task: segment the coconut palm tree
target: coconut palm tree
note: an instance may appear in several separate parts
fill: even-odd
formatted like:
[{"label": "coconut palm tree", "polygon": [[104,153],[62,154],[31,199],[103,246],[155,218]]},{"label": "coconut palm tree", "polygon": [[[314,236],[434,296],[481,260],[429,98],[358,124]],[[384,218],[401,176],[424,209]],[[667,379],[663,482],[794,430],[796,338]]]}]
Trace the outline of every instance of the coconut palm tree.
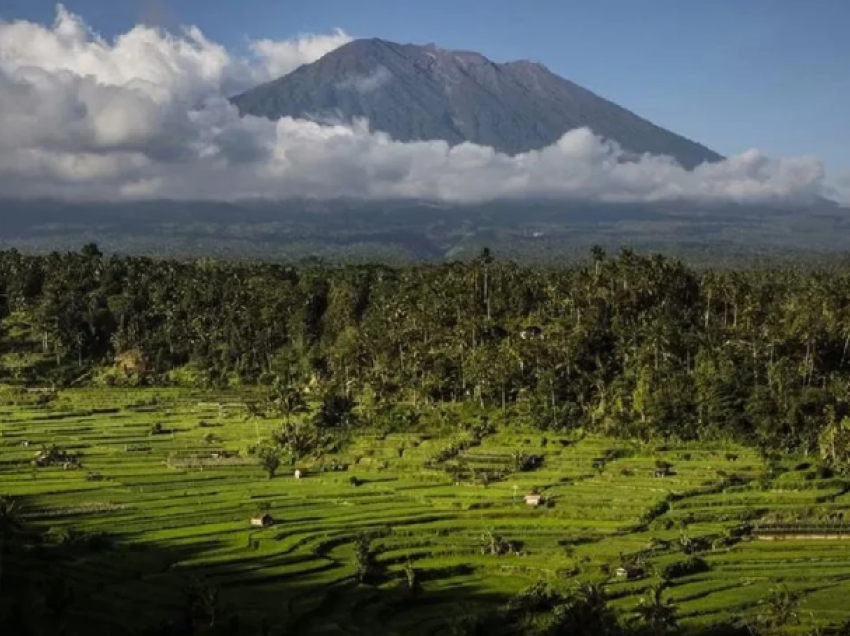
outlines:
[{"label": "coconut palm tree", "polygon": [[798,595],[789,590],[787,586],[783,584],[774,588],[767,598],[762,601],[763,610],[756,617],[757,625],[767,634],[779,633],[784,628],[792,624],[798,624],[800,621],[797,609],[798,601]]},{"label": "coconut palm tree", "polygon": [[642,622],[651,634],[665,634],[677,629],[677,608],[671,600],[662,598],[667,586],[667,582],[660,582],[652,587],[645,598],[641,599],[636,611]]}]

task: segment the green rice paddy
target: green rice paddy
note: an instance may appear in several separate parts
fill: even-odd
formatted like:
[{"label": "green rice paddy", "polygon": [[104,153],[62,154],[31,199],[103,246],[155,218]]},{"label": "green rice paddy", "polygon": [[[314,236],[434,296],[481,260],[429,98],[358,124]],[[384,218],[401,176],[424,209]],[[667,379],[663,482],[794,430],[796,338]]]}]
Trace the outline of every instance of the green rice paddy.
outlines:
[{"label": "green rice paddy", "polygon": [[[273,429],[275,421],[249,419],[238,409],[223,412],[214,405],[219,398],[176,390],[65,390],[52,404],[11,404],[0,408],[0,491],[21,501],[26,523],[34,528],[108,533],[114,547],[57,561],[49,576],[61,571],[77,592],[69,621],[87,622],[115,634],[158,623],[181,611],[187,578],[199,578],[220,589],[224,605],[250,624],[267,623],[293,633],[335,634],[372,633],[377,624],[385,634],[444,634],[453,616],[501,607],[513,594],[542,579],[565,589],[581,581],[606,580],[614,604],[628,613],[653,582],[655,569],[687,558],[679,547],[683,540],[694,542],[708,570],[672,579],[669,595],[677,603],[683,627],[696,629],[751,612],[778,582],[801,594],[801,626],[850,620],[850,541],[726,539],[746,522],[772,515],[840,514],[850,509],[847,483],[793,464],[767,478],[767,468],[755,450],[725,445],[653,446],[599,437],[570,437],[504,428],[440,466],[429,461],[450,439],[418,433],[357,436],[334,455],[298,465],[307,475],[298,481],[289,466],[270,481],[246,449]],[[353,578],[353,542],[359,531],[371,531],[385,577],[377,585],[359,585]],[[43,444],[81,453],[81,469],[37,468],[30,464]],[[648,577],[619,580],[614,571],[631,555],[644,555]],[[492,532],[515,545],[507,554],[495,555],[482,551],[482,538]],[[424,591],[414,599],[405,592],[403,569],[408,562],[416,569]],[[515,473],[512,458],[517,451],[543,458],[537,469]],[[250,518],[265,510],[276,520],[270,528],[251,527]],[[527,506],[523,497],[533,491],[544,495],[543,506]],[[672,475],[656,477],[657,461],[670,463]],[[502,476],[491,481],[474,477],[490,473]],[[163,434],[150,434],[154,423],[162,424]],[[333,461],[348,470],[331,471]],[[445,470],[453,462],[464,471]]]}]

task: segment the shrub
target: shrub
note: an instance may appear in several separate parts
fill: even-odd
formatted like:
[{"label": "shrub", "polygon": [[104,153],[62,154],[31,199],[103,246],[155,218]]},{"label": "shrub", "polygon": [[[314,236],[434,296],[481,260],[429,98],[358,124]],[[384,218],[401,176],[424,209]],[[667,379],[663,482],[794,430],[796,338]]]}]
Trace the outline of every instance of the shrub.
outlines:
[{"label": "shrub", "polygon": [[548,584],[542,581],[538,582],[522,590],[509,600],[508,607],[511,612],[533,612],[537,613],[550,610],[560,603],[562,599]]},{"label": "shrub", "polygon": [[269,445],[263,445],[257,448],[256,453],[257,459],[259,464],[267,474],[268,478],[272,479],[275,475],[281,463],[280,453],[278,449]]},{"label": "shrub", "polygon": [[834,471],[828,466],[822,465],[817,468],[817,479],[830,479],[834,477]]},{"label": "shrub", "polygon": [[45,536],[49,543],[59,546],[69,548],[80,548],[92,551],[102,551],[110,548],[112,544],[111,540],[107,534],[102,532],[87,532],[65,527],[53,527],[48,530]]},{"label": "shrub", "polygon": [[515,451],[512,456],[512,460],[513,470],[516,472],[528,472],[537,468],[543,463],[543,456],[531,455],[519,451]]},{"label": "shrub", "polygon": [[707,562],[699,557],[691,557],[686,560],[669,563],[662,567],[660,573],[662,578],[667,579],[673,579],[700,573],[708,571],[710,568]]}]

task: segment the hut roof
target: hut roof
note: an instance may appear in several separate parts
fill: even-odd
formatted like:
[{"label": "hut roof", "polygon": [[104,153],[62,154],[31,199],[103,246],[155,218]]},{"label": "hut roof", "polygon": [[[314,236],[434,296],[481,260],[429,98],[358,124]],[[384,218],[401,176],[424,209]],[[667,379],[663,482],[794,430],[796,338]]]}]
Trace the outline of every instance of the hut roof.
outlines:
[{"label": "hut roof", "polygon": [[525,495],[525,500],[527,504],[533,505],[537,505],[542,501],[543,497],[541,494],[532,493]]},{"label": "hut roof", "polygon": [[251,518],[251,525],[256,526],[268,527],[274,523],[274,520],[270,514],[266,513],[264,514],[255,516]]}]

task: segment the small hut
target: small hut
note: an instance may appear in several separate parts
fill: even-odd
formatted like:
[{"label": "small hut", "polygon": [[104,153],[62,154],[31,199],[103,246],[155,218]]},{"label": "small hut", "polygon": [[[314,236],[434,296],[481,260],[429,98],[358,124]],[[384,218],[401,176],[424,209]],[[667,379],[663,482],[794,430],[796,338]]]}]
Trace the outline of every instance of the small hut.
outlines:
[{"label": "small hut", "polygon": [[621,579],[631,580],[641,578],[644,574],[643,568],[631,565],[630,566],[620,567],[615,570],[615,575]]},{"label": "small hut", "polygon": [[259,516],[255,516],[251,518],[251,527],[257,527],[266,528],[270,527],[274,524],[274,520],[270,514],[266,513]]},{"label": "small hut", "polygon": [[540,505],[543,501],[542,495],[534,493],[525,495],[525,503],[530,506],[534,506],[535,507]]}]

